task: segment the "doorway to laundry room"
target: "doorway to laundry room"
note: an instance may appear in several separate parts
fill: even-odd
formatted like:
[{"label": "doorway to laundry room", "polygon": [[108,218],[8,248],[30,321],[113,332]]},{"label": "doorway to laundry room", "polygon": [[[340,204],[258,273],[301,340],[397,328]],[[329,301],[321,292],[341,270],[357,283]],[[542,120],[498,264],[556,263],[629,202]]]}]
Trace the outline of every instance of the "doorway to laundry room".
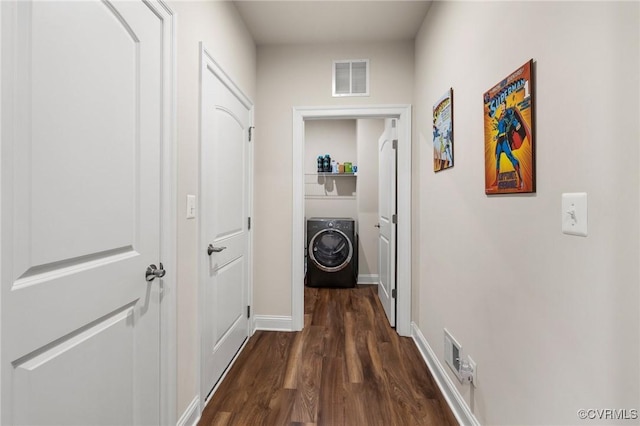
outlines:
[{"label": "doorway to laundry room", "polygon": [[[294,265],[292,310],[295,329],[303,329],[304,289],[318,287],[350,288],[356,285],[372,285],[382,289],[381,274],[397,280],[399,288],[408,289],[400,292],[406,299],[392,297],[389,286],[386,296],[387,303],[400,306],[398,313],[398,332],[402,335],[410,334],[410,187],[411,183],[410,156],[410,106],[384,107],[310,110],[305,108],[294,109]],[[407,219],[402,230],[398,229],[398,254],[404,255],[398,262],[402,265],[395,271],[396,261],[395,250],[390,252],[380,244],[384,221],[380,211],[392,212],[394,217],[401,217],[401,209]],[[390,173],[385,174],[386,184],[380,185],[380,164],[393,166],[393,180],[396,180],[395,167],[402,164],[396,179],[405,190],[395,195],[396,183],[391,184]],[[400,228],[389,213],[386,239],[390,246],[396,247],[396,228]],[[398,140],[406,157],[399,156],[396,163],[396,148],[392,150],[393,159],[380,162],[380,149],[385,148],[385,155],[390,155],[387,147],[398,147]],[[393,188],[393,194],[382,198],[389,204],[387,208],[380,209],[380,191]],[[385,307],[390,324],[395,325],[396,311]],[[395,282],[383,281],[393,285],[395,297]],[[381,246],[385,257],[381,260]]]},{"label": "doorway to laundry room", "polygon": [[[357,284],[378,284],[378,230],[377,223],[378,209],[378,139],[384,130],[384,118],[369,119],[347,119],[315,120],[305,123],[304,199],[305,203],[305,282],[308,287],[351,287]],[[345,269],[351,269],[349,274],[340,274]],[[353,231],[344,229],[344,225],[353,227]],[[342,270],[336,270],[342,265]],[[349,259],[350,264],[345,263]]]}]

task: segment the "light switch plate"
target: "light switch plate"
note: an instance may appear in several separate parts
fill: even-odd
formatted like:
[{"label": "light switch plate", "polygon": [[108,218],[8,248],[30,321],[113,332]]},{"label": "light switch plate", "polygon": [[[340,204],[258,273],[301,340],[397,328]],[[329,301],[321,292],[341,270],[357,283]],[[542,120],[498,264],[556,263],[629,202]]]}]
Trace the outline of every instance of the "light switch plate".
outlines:
[{"label": "light switch plate", "polygon": [[195,195],[187,195],[187,200],[186,217],[187,219],[191,219],[195,218],[196,214],[196,199]]},{"label": "light switch plate", "polygon": [[566,193],[562,194],[562,232],[566,234],[586,237],[588,232],[587,198],[587,193]]}]

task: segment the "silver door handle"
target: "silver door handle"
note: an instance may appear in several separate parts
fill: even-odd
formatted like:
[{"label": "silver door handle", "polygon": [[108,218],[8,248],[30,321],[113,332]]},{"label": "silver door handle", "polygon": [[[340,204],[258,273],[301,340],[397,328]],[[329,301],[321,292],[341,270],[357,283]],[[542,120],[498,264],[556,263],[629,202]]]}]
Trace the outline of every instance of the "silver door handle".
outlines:
[{"label": "silver door handle", "polygon": [[215,247],[211,244],[210,243],[207,249],[207,252],[209,256],[213,254],[214,252],[217,253],[221,252],[227,248],[228,247]]},{"label": "silver door handle", "polygon": [[379,223],[375,225],[374,226],[374,227],[379,228],[381,227]]},{"label": "silver door handle", "polygon": [[163,263],[159,263],[159,268],[154,264],[149,265],[145,273],[145,278],[147,282],[151,282],[152,281],[157,277],[157,278],[161,278],[165,276],[166,272],[163,267]]}]

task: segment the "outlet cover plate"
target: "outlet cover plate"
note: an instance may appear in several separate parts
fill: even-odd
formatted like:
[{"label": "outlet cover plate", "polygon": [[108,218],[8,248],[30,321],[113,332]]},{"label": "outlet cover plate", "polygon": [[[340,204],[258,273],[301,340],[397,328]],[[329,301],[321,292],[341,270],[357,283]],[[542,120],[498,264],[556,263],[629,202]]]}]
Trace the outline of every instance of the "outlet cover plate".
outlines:
[{"label": "outlet cover plate", "polygon": [[473,372],[471,384],[475,387],[477,387],[478,375],[477,369],[477,365],[473,359],[469,356],[467,356],[467,360]]},{"label": "outlet cover plate", "polygon": [[562,193],[562,232],[566,234],[586,237],[588,233],[587,196],[587,193],[581,192],[583,193]]}]

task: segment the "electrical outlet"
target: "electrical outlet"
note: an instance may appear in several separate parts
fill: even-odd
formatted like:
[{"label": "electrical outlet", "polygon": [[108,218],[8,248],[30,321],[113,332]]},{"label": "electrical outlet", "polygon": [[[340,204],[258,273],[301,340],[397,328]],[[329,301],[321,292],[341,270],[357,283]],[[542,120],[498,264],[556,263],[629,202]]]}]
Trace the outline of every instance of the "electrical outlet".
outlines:
[{"label": "electrical outlet", "polygon": [[477,387],[478,374],[477,369],[477,365],[473,359],[469,356],[467,356],[467,361],[470,367],[471,373],[471,384],[475,387]]},{"label": "electrical outlet", "polygon": [[475,371],[474,372],[475,363],[469,356],[467,361],[461,359],[459,373],[459,378],[462,383],[474,383]]}]

